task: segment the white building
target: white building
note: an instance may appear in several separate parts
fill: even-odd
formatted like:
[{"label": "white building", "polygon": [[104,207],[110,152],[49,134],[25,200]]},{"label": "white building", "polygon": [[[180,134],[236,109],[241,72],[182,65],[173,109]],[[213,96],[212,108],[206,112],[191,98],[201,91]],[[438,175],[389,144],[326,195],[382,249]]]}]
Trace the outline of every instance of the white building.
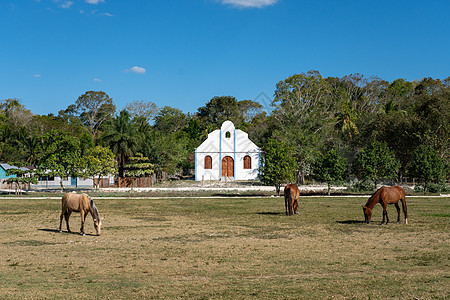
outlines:
[{"label": "white building", "polygon": [[220,130],[216,130],[208,134],[208,138],[195,150],[195,180],[199,181],[204,180],[219,180],[228,178],[236,180],[253,180],[258,178],[261,158],[261,149],[250,140],[247,133],[235,128],[234,124],[230,121],[225,121],[222,125]]}]

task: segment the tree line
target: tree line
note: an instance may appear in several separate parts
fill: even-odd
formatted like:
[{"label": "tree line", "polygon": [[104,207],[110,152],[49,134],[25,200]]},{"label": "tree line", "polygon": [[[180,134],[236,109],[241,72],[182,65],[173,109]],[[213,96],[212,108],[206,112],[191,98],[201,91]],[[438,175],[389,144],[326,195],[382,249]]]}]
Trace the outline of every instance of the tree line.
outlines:
[{"label": "tree line", "polygon": [[311,178],[331,184],[348,181],[350,177],[376,185],[380,179],[391,179],[400,181],[407,176],[421,181],[425,190],[432,184],[442,184],[449,178],[450,77],[443,80],[430,78],[413,81],[399,79],[389,82],[376,77],[366,77],[360,74],[353,74],[342,77],[322,77],[317,70],[290,76],[277,83],[272,102],[266,107],[254,100],[239,100],[231,96],[215,96],[194,113],[183,113],[180,109],[169,106],[159,107],[151,101],[133,101],[118,112],[112,99],[103,91],[87,91],[72,104],[57,114],[37,115],[25,108],[18,99],[3,99],[0,104],[0,161],[32,166],[55,175],[87,177],[102,176],[112,172],[121,177],[155,174],[188,174],[194,167],[193,152],[212,130],[218,129],[224,120],[231,120],[236,127],[248,133],[250,139],[264,150],[264,170],[261,181],[278,186],[287,181],[302,183]]}]

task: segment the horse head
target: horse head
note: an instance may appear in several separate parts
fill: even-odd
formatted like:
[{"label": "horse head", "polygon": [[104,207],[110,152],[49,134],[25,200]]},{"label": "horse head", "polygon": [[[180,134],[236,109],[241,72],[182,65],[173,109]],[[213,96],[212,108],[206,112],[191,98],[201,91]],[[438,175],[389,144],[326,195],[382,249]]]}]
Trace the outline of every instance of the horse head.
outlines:
[{"label": "horse head", "polygon": [[368,207],[365,204],[363,207],[363,212],[365,217],[365,221],[366,223],[370,223],[372,214],[372,209]]},{"label": "horse head", "polygon": [[98,218],[94,219],[94,227],[96,231],[96,233],[99,237],[101,234],[101,228],[102,222],[101,218]]}]

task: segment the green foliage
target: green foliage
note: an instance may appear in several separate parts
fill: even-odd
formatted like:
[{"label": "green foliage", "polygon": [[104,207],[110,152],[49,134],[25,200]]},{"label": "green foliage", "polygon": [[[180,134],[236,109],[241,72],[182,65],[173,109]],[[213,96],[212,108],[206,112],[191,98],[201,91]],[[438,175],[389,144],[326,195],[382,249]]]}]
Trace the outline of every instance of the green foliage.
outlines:
[{"label": "green foliage", "polygon": [[233,122],[236,127],[241,128],[241,125],[245,122],[249,122],[256,116],[262,112],[262,105],[257,102],[250,100],[246,100],[238,101],[235,97],[229,96],[216,96],[209,101],[205,106],[198,109],[197,115],[204,124],[212,124],[219,128],[224,121],[229,120]]},{"label": "green foliage", "polygon": [[133,156],[136,153],[141,141],[142,137],[139,131],[139,126],[131,120],[130,115],[126,110],[122,110],[118,116],[107,126],[105,131],[101,137],[101,143],[109,147],[116,156],[119,164],[119,176],[123,177],[124,167],[129,157]]},{"label": "green foliage", "polygon": [[174,174],[182,169],[182,165],[184,165],[189,158],[191,150],[188,145],[190,141],[184,133],[175,133],[169,134],[159,131],[153,130],[155,131],[150,132],[145,141],[143,149],[143,155],[147,156],[149,160],[154,166],[154,168],[157,173],[166,172],[170,174]]},{"label": "green foliage", "polygon": [[325,153],[320,154],[314,165],[314,177],[321,182],[326,182],[328,186],[328,195],[330,192],[331,185],[339,183],[343,183],[348,177],[348,171],[346,159],[341,156],[335,149],[331,149]]},{"label": "green foliage", "polygon": [[264,154],[262,158],[261,175],[261,181],[267,185],[274,185],[276,189],[279,196],[281,185],[286,183],[291,182],[295,179],[296,162],[293,153],[293,149],[283,142],[275,139],[269,139],[264,148]]},{"label": "green foliage", "polygon": [[[112,100],[106,93],[99,91],[88,91],[57,115],[34,115],[21,104],[20,100],[12,98],[0,101],[0,161],[15,161],[30,165],[45,165],[51,168],[49,151],[43,143],[49,143],[49,136],[60,130],[76,141],[76,155],[83,157],[97,144],[110,149],[116,157],[119,167],[119,174],[123,176],[124,166],[140,153],[149,158],[155,172],[176,173],[193,167],[192,152],[213,130],[218,129],[224,120],[231,120],[236,127],[248,133],[251,140],[260,146],[269,144],[269,138],[281,141],[292,151],[291,156],[295,162],[298,182],[302,183],[313,171],[318,176],[317,163],[323,158],[320,153],[322,149],[341,149],[349,161],[354,161],[354,171],[363,181],[370,180],[375,183],[382,178],[393,178],[397,168],[399,177],[413,174],[426,183],[417,172],[417,162],[413,163],[413,153],[421,145],[431,146],[448,166],[450,153],[450,77],[443,80],[430,78],[409,82],[403,79],[397,79],[390,83],[375,77],[367,77],[357,73],[344,76],[323,78],[317,70],[288,76],[276,84],[271,113],[262,112],[262,104],[251,100],[239,100],[231,96],[214,97],[194,115],[185,114],[179,109],[167,106],[161,109],[153,102],[136,101],[126,106],[127,112],[114,117],[115,106]],[[376,162],[376,158],[366,153],[374,142],[386,143],[400,163],[400,169],[391,155]],[[79,166],[58,173],[82,172]],[[427,190],[435,179],[431,179],[426,185]],[[382,172],[388,164],[391,172]],[[59,170],[61,165],[55,162],[54,167]],[[361,154],[358,149],[365,149]]]},{"label": "green foliage", "polygon": [[330,95],[330,84],[316,71],[309,71],[309,72],[291,76],[278,83],[275,93],[275,97],[272,104],[275,108],[272,114],[277,126],[277,130],[273,132],[273,137],[281,139],[293,147],[294,147],[294,155],[298,164],[301,180],[303,182],[304,177],[310,174],[313,163],[319,150],[323,148],[328,136],[333,129],[332,123],[334,116],[333,110],[334,104]]},{"label": "green foliage", "polygon": [[31,184],[37,184],[38,180],[35,174],[33,174],[31,170],[18,167],[22,164],[18,163],[11,163],[11,165],[15,165],[16,167],[7,170],[6,173],[7,176],[12,176],[14,177],[7,178],[6,181],[9,184],[15,184],[16,189],[15,194],[19,194],[21,186],[28,186]]},{"label": "green foliage", "polygon": [[103,122],[107,120],[112,118],[115,112],[116,108],[112,100],[105,92],[101,91],[88,91],[79,97],[76,101],[76,108],[80,115],[80,119],[90,128],[90,130],[94,137],[96,137],[98,131]]},{"label": "green foliage", "polygon": [[411,176],[417,178],[424,183],[424,192],[426,192],[429,183],[443,183],[449,174],[449,166],[444,159],[440,158],[438,154],[431,146],[422,145],[414,152],[409,171]]},{"label": "green foliage", "polygon": [[42,136],[42,143],[40,146],[40,152],[41,156],[39,160],[38,173],[42,175],[57,176],[61,178],[60,184],[62,190],[64,189],[63,184],[63,178],[67,176],[72,176],[76,177],[82,167],[80,158],[81,158],[80,144],[79,140],[74,138],[67,133],[58,130],[54,130]]},{"label": "green foliage", "polygon": [[148,123],[146,124],[151,124],[153,121],[159,110],[158,106],[154,103],[150,101],[146,102],[142,101],[135,101],[127,105],[126,104],[126,109],[130,114],[132,118],[142,118]]},{"label": "green foliage", "polygon": [[155,123],[154,128],[160,131],[169,133],[173,133],[178,131],[185,127],[187,123],[187,116],[179,109],[168,106],[166,106],[160,109],[155,118]]},{"label": "green foliage", "polygon": [[377,181],[382,177],[395,179],[400,166],[399,161],[395,157],[394,152],[388,148],[387,144],[383,142],[373,142],[358,153],[358,154],[353,165],[353,173],[360,179],[365,179],[373,181],[376,190]]},{"label": "green foliage", "polygon": [[92,148],[87,149],[85,154],[82,159],[82,166],[79,175],[84,178],[93,177],[98,177],[99,179],[104,176],[109,176],[117,174],[117,164],[115,160],[115,156],[110,149],[101,146],[97,146]]},{"label": "green foliage", "polygon": [[129,161],[125,167],[124,175],[130,177],[138,177],[147,176],[153,174],[154,174],[154,165],[149,162],[149,158],[144,156],[138,152],[137,156],[129,158]]}]

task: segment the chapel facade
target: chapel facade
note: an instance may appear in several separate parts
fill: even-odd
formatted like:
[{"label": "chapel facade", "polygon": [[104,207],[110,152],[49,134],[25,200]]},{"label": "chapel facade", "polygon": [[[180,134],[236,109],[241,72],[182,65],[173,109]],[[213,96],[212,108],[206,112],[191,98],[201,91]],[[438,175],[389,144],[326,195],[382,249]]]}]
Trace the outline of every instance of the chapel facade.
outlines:
[{"label": "chapel facade", "polygon": [[248,134],[241,130],[235,128],[234,124],[230,121],[225,121],[219,129],[208,134],[208,138],[195,150],[195,180],[199,181],[204,180],[224,180],[228,179],[235,180],[253,180],[258,179],[261,159],[261,149],[257,146],[248,138]]}]

